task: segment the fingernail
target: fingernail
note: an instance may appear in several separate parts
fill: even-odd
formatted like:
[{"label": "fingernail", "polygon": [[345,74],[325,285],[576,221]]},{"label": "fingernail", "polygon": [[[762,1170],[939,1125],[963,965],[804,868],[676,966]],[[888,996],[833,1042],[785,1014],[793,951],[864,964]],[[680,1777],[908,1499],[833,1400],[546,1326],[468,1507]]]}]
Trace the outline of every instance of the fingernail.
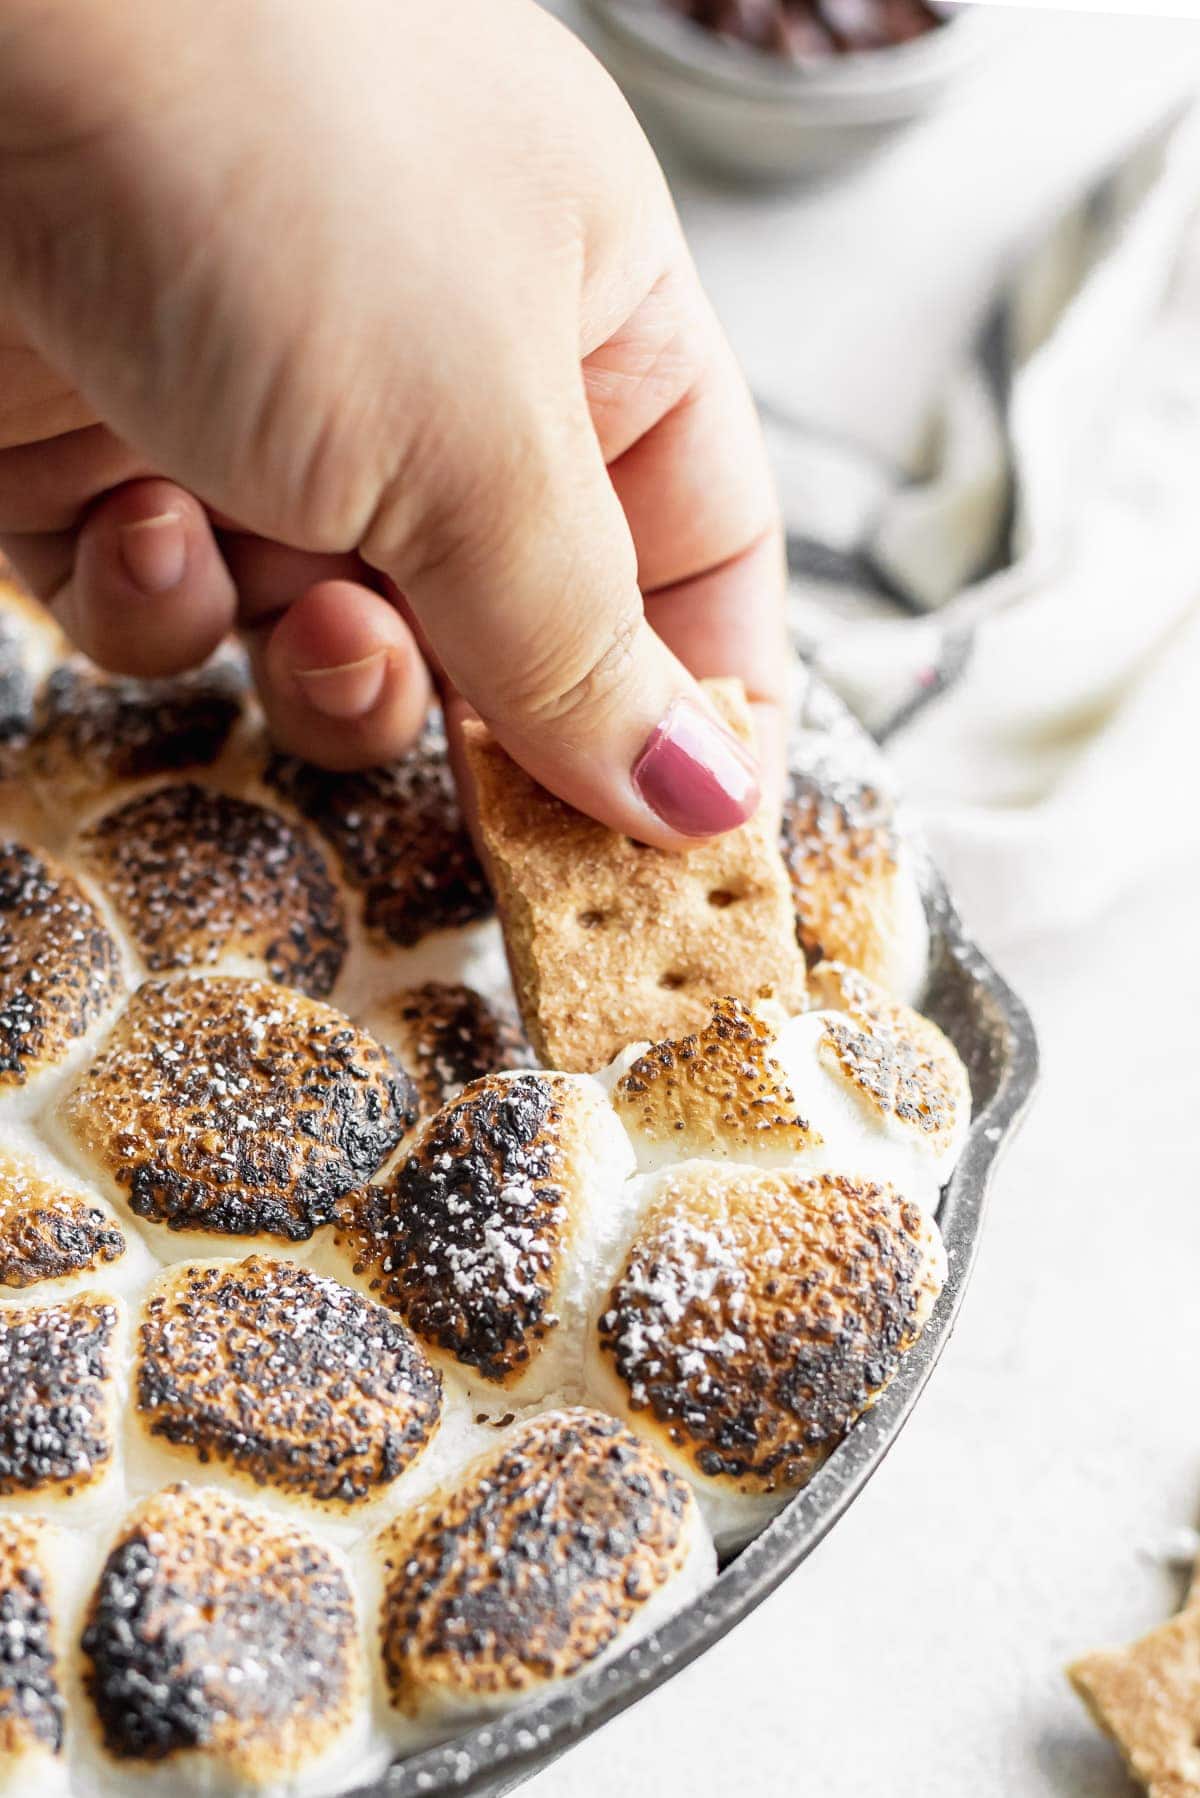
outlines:
[{"label": "fingernail", "polygon": [[119,556],[129,580],[143,593],[150,596],[161,595],[177,587],[184,577],[187,559],[187,542],[183,522],[178,513],[166,512],[160,515],[131,523],[121,529],[118,540]]},{"label": "fingernail", "polygon": [[745,822],[756,811],[761,793],[754,759],[722,725],[692,701],[680,697],[673,704],[649,738],[633,768],[632,780],[645,803],[672,829],[686,836],[705,837],[722,833]]},{"label": "fingernail", "polygon": [[316,709],[333,718],[349,720],[363,716],[379,701],[387,671],[388,650],[381,649],[355,661],[332,667],[313,669],[295,669],[293,673],[305,697]]}]

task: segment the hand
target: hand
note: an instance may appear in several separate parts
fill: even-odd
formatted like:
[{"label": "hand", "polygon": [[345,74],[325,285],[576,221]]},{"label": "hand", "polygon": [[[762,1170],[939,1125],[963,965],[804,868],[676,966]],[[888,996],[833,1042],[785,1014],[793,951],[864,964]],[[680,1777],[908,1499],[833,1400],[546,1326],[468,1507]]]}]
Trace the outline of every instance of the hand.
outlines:
[{"label": "hand", "polygon": [[776,509],[752,406],[688,258],[660,170],[619,94],[584,48],[529,0],[173,0],[169,7],[112,7],[108,0],[0,0],[0,543],[81,647],[118,672],[168,674],[201,660],[236,623],[247,633],[269,722],[282,746],[337,767],[396,755],[420,727],[434,673],[549,788],[618,829],[667,848],[738,824],[757,803],[756,768],[713,717],[693,676],[740,674],[758,705],[767,770],[776,768],[787,665]]}]

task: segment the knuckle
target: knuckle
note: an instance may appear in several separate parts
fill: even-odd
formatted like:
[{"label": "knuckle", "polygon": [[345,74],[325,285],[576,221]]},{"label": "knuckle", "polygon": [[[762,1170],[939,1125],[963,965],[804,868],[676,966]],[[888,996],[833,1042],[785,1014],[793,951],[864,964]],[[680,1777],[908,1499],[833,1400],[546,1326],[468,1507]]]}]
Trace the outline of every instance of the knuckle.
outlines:
[{"label": "knuckle", "polygon": [[382,488],[362,545],[368,560],[399,567],[413,584],[447,575],[468,581],[482,576],[502,581],[519,560],[531,523],[554,515],[556,485],[560,484],[551,453],[534,421],[515,419],[504,432],[464,441],[440,422],[440,407],[425,409],[425,422],[417,427]]},{"label": "knuckle", "polygon": [[298,397],[286,375],[262,393],[258,413],[244,439],[248,446],[246,480],[261,496],[274,533],[303,548],[332,554],[356,549],[378,499],[378,461],[372,446],[373,433],[360,429],[322,392],[312,396],[308,404]]},{"label": "knuckle", "polygon": [[[252,502],[254,514],[248,521],[258,534],[282,538],[299,548],[332,554],[357,549],[379,504],[390,470],[406,455],[407,408],[388,408],[384,383],[372,378],[366,351],[341,345],[320,319],[305,339],[293,328],[283,333],[239,384],[197,447],[205,464],[220,464],[219,487],[228,510],[235,513]],[[216,327],[209,324],[199,332],[198,367],[202,374],[221,353],[212,343]],[[206,409],[195,400],[190,409],[204,421]],[[195,395],[195,377],[187,375],[187,393]]]},{"label": "knuckle", "polygon": [[584,627],[568,635],[554,634],[554,639],[527,658],[517,677],[506,682],[499,696],[505,711],[520,716],[524,722],[540,727],[559,725],[573,718],[602,714],[618,702],[628,682],[644,622],[641,607],[622,606],[600,631]]}]

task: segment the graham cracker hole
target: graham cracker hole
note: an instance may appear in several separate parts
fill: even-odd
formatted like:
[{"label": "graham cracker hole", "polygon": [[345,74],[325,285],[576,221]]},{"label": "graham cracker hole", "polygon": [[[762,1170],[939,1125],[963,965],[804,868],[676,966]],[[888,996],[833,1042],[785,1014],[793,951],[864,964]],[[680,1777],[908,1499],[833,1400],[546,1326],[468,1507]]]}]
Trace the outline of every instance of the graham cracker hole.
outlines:
[{"label": "graham cracker hole", "polygon": [[710,891],[707,895],[707,903],[714,908],[724,909],[738,902],[743,895],[727,888],[717,888]]},{"label": "graham cracker hole", "polygon": [[661,975],[658,982],[659,987],[668,990],[679,990],[687,984],[688,976],[684,973],[672,970],[668,970]]},{"label": "graham cracker hole", "polygon": [[600,909],[588,909],[577,913],[577,921],[582,928],[589,929],[595,929],[606,923],[609,915]]}]

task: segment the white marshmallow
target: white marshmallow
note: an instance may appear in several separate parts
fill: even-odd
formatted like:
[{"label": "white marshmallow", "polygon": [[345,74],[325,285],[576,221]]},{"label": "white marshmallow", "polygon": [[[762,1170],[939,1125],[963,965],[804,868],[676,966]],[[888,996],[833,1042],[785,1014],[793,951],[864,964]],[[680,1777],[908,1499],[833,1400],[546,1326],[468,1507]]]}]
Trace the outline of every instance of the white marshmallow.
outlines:
[{"label": "white marshmallow", "polygon": [[375,1538],[362,1557],[373,1583],[381,1646],[379,1700],[394,1741],[406,1750],[506,1709],[606,1661],[662,1623],[708,1584],[716,1571],[712,1546],[689,1487],[615,1420],[593,1410],[548,1411],[510,1428],[451,1484]]},{"label": "white marshmallow", "polygon": [[942,1284],[946,1259],[935,1223],[888,1187],[839,1176],[810,1176],[695,1160],[647,1180],[644,1208],[610,1285],[600,1293],[589,1336],[589,1397],[626,1421],[692,1482],[720,1552],[739,1547],[802,1487],[892,1376],[919,1333]]}]

